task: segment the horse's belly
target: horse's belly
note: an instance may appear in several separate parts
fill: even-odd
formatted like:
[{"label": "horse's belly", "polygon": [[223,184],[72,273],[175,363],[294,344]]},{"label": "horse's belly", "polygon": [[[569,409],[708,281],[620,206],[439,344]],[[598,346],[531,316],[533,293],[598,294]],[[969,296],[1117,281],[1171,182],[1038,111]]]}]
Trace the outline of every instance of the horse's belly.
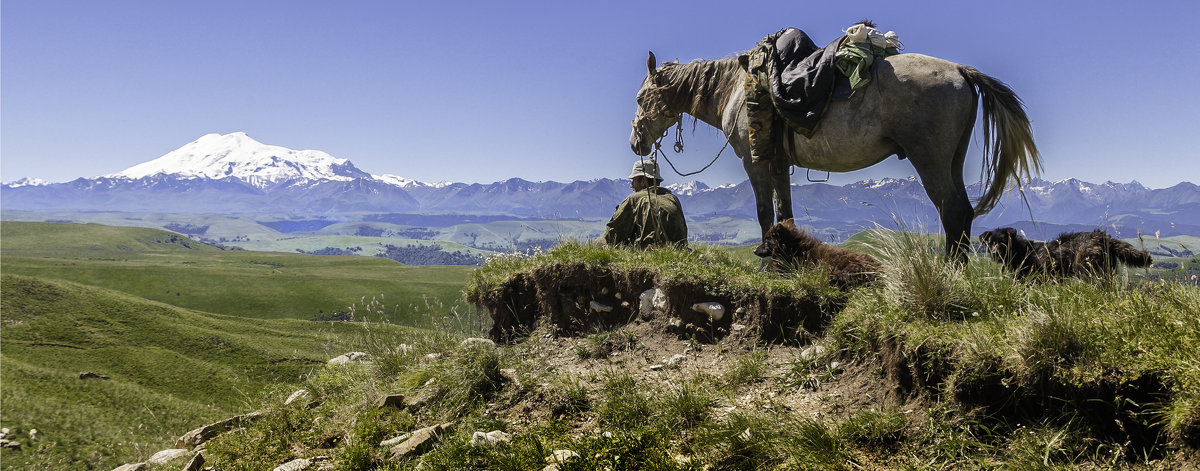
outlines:
[{"label": "horse's belly", "polygon": [[795,133],[791,142],[796,146],[790,152],[793,164],[802,167],[831,172],[846,172],[866,168],[876,164],[896,153],[895,145],[885,139],[865,133],[863,129],[844,130],[841,138],[831,139],[828,134],[819,129],[811,138]]}]

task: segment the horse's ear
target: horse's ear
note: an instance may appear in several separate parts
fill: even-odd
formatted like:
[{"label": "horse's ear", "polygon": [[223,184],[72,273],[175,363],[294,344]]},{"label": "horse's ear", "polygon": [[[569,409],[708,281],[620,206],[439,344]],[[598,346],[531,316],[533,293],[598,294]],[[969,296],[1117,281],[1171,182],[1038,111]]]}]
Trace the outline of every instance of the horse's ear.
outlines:
[{"label": "horse's ear", "polygon": [[648,74],[652,75],[655,71],[657,62],[654,54],[651,50],[648,55],[647,64],[648,70]]}]

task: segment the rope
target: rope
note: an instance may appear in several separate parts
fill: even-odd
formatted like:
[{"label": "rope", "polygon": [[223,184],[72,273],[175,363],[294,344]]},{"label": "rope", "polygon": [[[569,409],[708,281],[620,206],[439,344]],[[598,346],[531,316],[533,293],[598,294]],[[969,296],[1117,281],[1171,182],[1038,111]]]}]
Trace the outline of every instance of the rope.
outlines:
[{"label": "rope", "polygon": [[[711,161],[701,169],[690,173],[682,173],[678,170],[661,149],[661,138],[655,142],[654,151],[651,156],[652,161],[656,161],[657,155],[661,155],[677,175],[683,177],[694,175],[702,172],[714,165],[729,144],[728,138],[726,142]],[[676,141],[674,145],[674,149],[677,154],[682,152],[684,147],[682,136],[682,114],[679,121],[676,124]],[[669,130],[664,132],[664,139],[669,131]]]}]

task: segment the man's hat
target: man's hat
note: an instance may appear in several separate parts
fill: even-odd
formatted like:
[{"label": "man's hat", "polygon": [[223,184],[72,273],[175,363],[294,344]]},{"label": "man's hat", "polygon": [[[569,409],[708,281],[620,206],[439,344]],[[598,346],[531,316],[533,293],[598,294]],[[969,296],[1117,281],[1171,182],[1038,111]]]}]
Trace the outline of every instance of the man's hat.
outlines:
[{"label": "man's hat", "polygon": [[662,180],[662,179],[659,173],[658,165],[652,161],[639,159],[639,160],[635,162],[631,173],[627,178],[632,179],[641,176],[656,180]]}]

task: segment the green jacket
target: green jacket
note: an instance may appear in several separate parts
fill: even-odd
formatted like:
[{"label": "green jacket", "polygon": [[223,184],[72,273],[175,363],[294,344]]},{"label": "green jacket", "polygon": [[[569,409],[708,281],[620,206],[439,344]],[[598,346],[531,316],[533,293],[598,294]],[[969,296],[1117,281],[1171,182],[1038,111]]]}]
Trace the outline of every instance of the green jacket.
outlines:
[{"label": "green jacket", "polygon": [[618,206],[612,218],[607,224],[604,239],[608,245],[632,245],[642,248],[672,244],[686,246],[687,236],[687,227],[679,200],[667,189],[657,186],[653,186],[633,193]]}]

